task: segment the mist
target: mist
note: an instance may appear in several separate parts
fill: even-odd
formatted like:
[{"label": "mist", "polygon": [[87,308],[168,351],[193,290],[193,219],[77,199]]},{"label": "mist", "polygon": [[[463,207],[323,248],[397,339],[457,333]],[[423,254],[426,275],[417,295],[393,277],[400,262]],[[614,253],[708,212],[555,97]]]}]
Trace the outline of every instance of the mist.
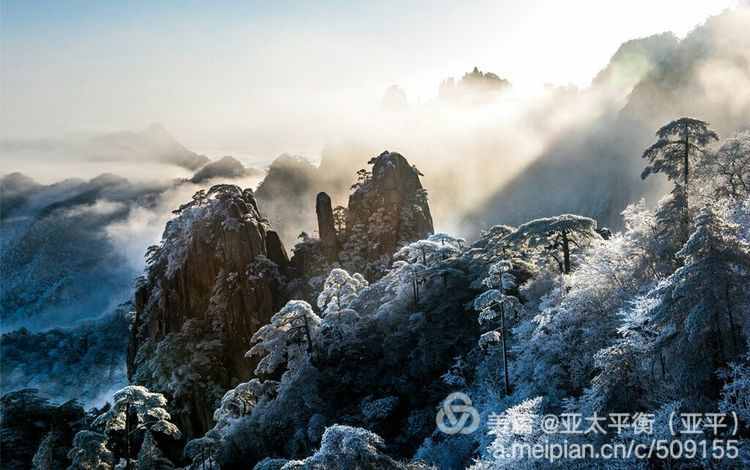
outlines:
[{"label": "mist", "polygon": [[[295,190],[286,189],[283,178],[276,182],[275,200],[261,193],[261,204],[289,247],[300,231],[315,232],[314,193],[325,190],[331,194],[334,204],[346,205],[348,190],[357,169],[367,167],[366,160],[386,149],[402,153],[423,172],[437,230],[474,238],[482,228],[501,223],[519,224],[533,218],[572,212],[589,216],[614,229],[621,228],[620,212],[630,203],[644,197],[652,204],[666,192],[666,182],[656,178],[644,183],[640,178],[643,150],[653,142],[656,129],[681,115],[706,120],[725,138],[750,124],[750,70],[748,56],[750,45],[746,31],[750,23],[749,8],[739,8],[714,17],[693,29],[682,39],[669,32],[624,42],[585,88],[550,86],[535,95],[518,91],[513,84],[493,93],[467,83],[462,91],[462,75],[454,77],[460,91],[458,99],[442,94],[428,101],[416,101],[398,86],[389,88],[378,107],[342,110],[332,103],[324,109],[349,116],[312,162],[320,161],[321,171],[304,177],[305,184],[295,181]],[[302,168],[296,175],[311,173],[310,168]],[[310,128],[302,123],[291,128]]]},{"label": "mist", "polygon": [[[473,238],[481,228],[500,223],[518,224],[534,217],[574,212],[597,218],[601,224],[618,228],[619,214],[627,203],[646,196],[652,202],[664,191],[658,179],[645,185],[638,176],[643,165],[640,155],[660,125],[683,114],[707,120],[723,137],[750,123],[750,79],[749,8],[739,7],[716,16],[686,33],[684,39],[667,32],[615,46],[591,73],[587,83],[576,86],[550,86],[531,90],[509,72],[475,65],[510,84],[495,88],[471,81],[472,66],[461,64],[441,75],[389,72],[390,84],[364,81],[363,86],[347,88],[345,76],[338,76],[326,87],[321,72],[286,77],[278,83],[300,83],[299,87],[280,87],[275,93],[258,100],[257,109],[239,126],[237,110],[229,107],[224,118],[199,95],[190,103],[193,129],[205,124],[203,132],[186,131],[184,120],[170,119],[161,125],[148,124],[166,114],[157,111],[149,121],[122,119],[121,123],[134,123],[129,130],[113,126],[81,133],[60,132],[46,137],[11,137],[7,130],[0,151],[6,172],[19,171],[45,185],[73,179],[37,193],[19,214],[11,214],[15,233],[23,217],[31,217],[33,227],[39,227],[39,209],[71,197],[62,190],[77,187],[105,172],[125,177],[132,188],[116,196],[104,194],[80,203],[84,208],[53,211],[56,217],[90,221],[91,237],[111,248],[111,263],[119,268],[122,297],[101,289],[103,298],[118,299],[86,310],[94,318],[127,296],[133,279],[142,271],[145,247],[158,242],[172,210],[221,177],[196,185],[187,180],[205,163],[231,154],[247,167],[266,171],[279,154],[301,155],[312,163],[298,179],[279,178],[275,191],[259,191],[260,206],[290,250],[299,232],[315,233],[314,193],[328,191],[336,204],[345,204],[356,170],[367,167],[367,160],[387,149],[401,153],[422,171],[437,230]],[[80,308],[73,307],[38,317],[75,318]],[[225,180],[256,189],[264,176]],[[248,94],[237,101],[243,104],[257,91],[248,83]],[[443,82],[453,77],[453,93]]]}]

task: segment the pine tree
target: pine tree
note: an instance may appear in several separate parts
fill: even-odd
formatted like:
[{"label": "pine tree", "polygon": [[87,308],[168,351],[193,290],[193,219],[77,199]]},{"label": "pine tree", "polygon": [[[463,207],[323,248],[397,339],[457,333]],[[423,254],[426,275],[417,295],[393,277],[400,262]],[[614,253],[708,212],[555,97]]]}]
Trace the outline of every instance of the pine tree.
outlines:
[{"label": "pine tree", "polygon": [[728,380],[722,390],[722,398],[719,405],[722,412],[729,413],[736,413],[738,417],[747,424],[750,424],[750,353],[746,353],[742,360],[731,364],[729,369],[723,374]]},{"label": "pine tree", "polygon": [[720,197],[727,197],[737,200],[750,197],[750,131],[743,131],[726,140],[717,152],[709,170],[717,179],[715,194]]},{"label": "pine tree", "polygon": [[[596,231],[596,221],[590,218],[571,214],[564,214],[555,217],[536,219],[521,225],[505,238],[509,241],[516,244],[526,244],[532,247],[542,247],[546,253],[556,261],[561,271],[566,274],[570,273],[571,267],[571,245],[579,247],[592,238],[599,237]],[[562,250],[562,260],[559,255]]]},{"label": "pine tree", "polygon": [[488,450],[492,460],[488,461],[481,461],[470,467],[469,470],[531,469],[539,467],[539,462],[521,453],[515,454],[511,451],[514,445],[525,445],[532,446],[543,443],[548,437],[541,430],[536,421],[542,416],[543,406],[543,397],[535,397],[526,400],[504,410],[502,414],[493,416],[489,424],[491,428],[488,434],[494,437]]},{"label": "pine tree", "polygon": [[652,145],[644,152],[643,157],[649,160],[650,164],[642,171],[641,179],[647,178],[650,174],[663,172],[676,184],[682,184],[684,190],[687,191],[691,174],[691,163],[703,157],[706,152],[705,147],[713,141],[718,141],[718,135],[708,127],[708,123],[695,119],[683,117],[667,124],[657,131],[657,142]]},{"label": "pine tree", "polygon": [[314,339],[320,326],[321,320],[313,311],[311,306],[306,302],[299,300],[291,300],[278,312],[271,319],[270,323],[260,328],[251,339],[252,348],[246,353],[246,357],[261,357],[261,358],[254,372],[259,375],[271,375],[280,370],[282,366],[293,368],[301,361],[307,359],[315,361],[315,348]]},{"label": "pine tree", "polygon": [[522,310],[522,305],[517,297],[510,295],[506,295],[507,290],[516,289],[516,279],[510,272],[513,266],[507,261],[501,261],[490,266],[487,277],[483,280],[483,284],[490,289],[477,297],[474,302],[474,309],[480,313],[478,320],[481,326],[491,329],[480,336],[479,346],[484,349],[500,344],[501,348],[503,365],[503,379],[505,394],[510,395],[511,388],[508,367],[508,343],[507,339],[510,329],[505,326],[511,318],[517,319]]},{"label": "pine tree", "polygon": [[652,296],[655,300],[648,315],[658,336],[654,339],[654,349],[666,365],[665,373],[674,380],[677,388],[700,395],[719,393],[714,372],[742,352],[744,340],[741,336],[741,320],[750,299],[746,287],[750,279],[750,247],[739,238],[739,227],[725,221],[710,208],[704,208],[696,219],[696,228],[686,244],[676,255],[684,260],[684,265],[657,287]]},{"label": "pine tree", "polygon": [[40,443],[32,460],[32,466],[33,470],[53,470],[54,466],[54,448],[57,438],[54,431],[49,431],[45,436]]},{"label": "pine tree", "polygon": [[179,429],[171,421],[171,416],[166,410],[167,400],[162,394],[150,392],[146,387],[133,385],[122,388],[113,395],[113,404],[110,409],[96,418],[92,424],[93,427],[103,429],[108,436],[113,436],[123,432],[124,446],[124,458],[128,467],[136,452],[134,446],[137,434],[141,432],[149,433],[157,432],[178,440],[182,435]]},{"label": "pine tree", "polygon": [[689,231],[690,218],[689,205],[689,184],[693,174],[693,169],[707,154],[706,146],[712,142],[718,140],[718,135],[710,129],[708,124],[702,121],[685,117],[668,123],[657,131],[657,142],[646,149],[642,157],[649,160],[650,164],[645,167],[641,175],[641,179],[646,179],[649,175],[657,173],[664,173],[674,186],[669,204],[664,206],[659,219],[663,225],[679,227],[674,233],[679,244],[685,243]]},{"label": "pine tree", "polygon": [[147,430],[145,434],[144,439],[138,454],[137,467],[138,469],[161,470],[170,470],[174,469],[173,463],[166,458],[157,446],[155,442],[154,437],[151,431]]},{"label": "pine tree", "polygon": [[323,317],[335,312],[339,312],[348,306],[357,297],[358,293],[368,285],[367,281],[361,274],[357,273],[350,275],[345,269],[335,268],[329,274],[325,282],[322,290],[317,299],[317,305],[321,309]]},{"label": "pine tree", "polygon": [[108,470],[112,469],[113,461],[113,453],[106,447],[107,438],[104,434],[92,431],[85,430],[77,433],[73,441],[73,446],[68,454],[68,458],[71,459],[71,464],[67,470]]}]

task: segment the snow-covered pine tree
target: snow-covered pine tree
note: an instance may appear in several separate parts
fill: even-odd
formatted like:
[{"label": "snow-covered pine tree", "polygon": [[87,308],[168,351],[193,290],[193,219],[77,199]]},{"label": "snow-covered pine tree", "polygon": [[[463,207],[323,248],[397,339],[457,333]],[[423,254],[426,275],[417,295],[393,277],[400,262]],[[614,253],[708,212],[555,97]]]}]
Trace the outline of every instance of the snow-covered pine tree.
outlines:
[{"label": "snow-covered pine tree", "polygon": [[277,466],[261,466],[261,468],[278,468],[282,470],[289,470],[301,468],[341,470],[358,469],[407,470],[411,469],[418,470],[418,466],[408,466],[396,461],[383,452],[386,444],[381,437],[365,429],[341,425],[335,425],[327,428],[323,434],[319,450],[309,457],[301,461],[279,461]]},{"label": "snow-covered pine tree", "polygon": [[270,323],[260,328],[251,339],[252,348],[246,353],[246,357],[256,356],[261,358],[255,370],[256,374],[269,376],[281,371],[283,366],[294,368],[300,361],[307,360],[315,361],[315,347],[314,340],[320,325],[321,320],[313,311],[311,306],[306,302],[299,300],[291,300],[277,313],[272,317]]},{"label": "snow-covered pine tree", "polygon": [[571,245],[580,248],[590,240],[599,236],[596,231],[596,221],[590,218],[572,214],[563,214],[555,217],[535,219],[520,226],[506,237],[508,241],[517,245],[526,245],[530,247],[541,247],[547,255],[555,260],[561,272],[567,274],[571,271]]},{"label": "snow-covered pine tree", "polygon": [[537,421],[542,414],[543,406],[543,397],[533,397],[506,409],[499,415],[495,415],[489,424],[491,428],[489,434],[494,438],[488,449],[489,458],[475,461],[467,470],[533,469],[540,468],[540,462],[513,450],[513,446],[524,445],[531,446],[545,442],[547,436],[540,429]]},{"label": "snow-covered pine tree", "polygon": [[71,464],[67,470],[112,470],[114,454],[106,447],[107,438],[104,434],[88,430],[84,430],[77,433],[73,441],[73,446],[68,454]]},{"label": "snow-covered pine tree", "polygon": [[54,449],[56,437],[54,431],[49,431],[44,437],[40,443],[32,459],[32,470],[53,470],[54,460]]},{"label": "snow-covered pine tree", "polygon": [[180,431],[171,421],[171,417],[166,409],[167,401],[163,394],[150,392],[146,387],[131,385],[116,392],[113,396],[113,405],[104,413],[98,416],[92,423],[92,428],[101,429],[106,433],[108,440],[121,436],[123,441],[122,445],[117,447],[123,449],[123,454],[114,456],[124,458],[127,464],[137,455],[134,445],[138,434],[143,435],[156,432],[178,440],[182,435]]},{"label": "snow-covered pine tree", "polygon": [[137,465],[137,469],[162,470],[171,470],[175,468],[173,463],[163,455],[161,451],[157,446],[153,435],[150,430],[146,430],[145,435],[138,454]]},{"label": "snow-covered pine tree", "polygon": [[360,273],[349,274],[346,270],[339,268],[333,268],[329,274],[317,299],[317,304],[321,311],[321,315],[325,317],[332,313],[339,312],[350,305],[360,291],[369,285],[367,281]]},{"label": "snow-covered pine tree", "polygon": [[718,140],[718,135],[710,129],[708,123],[695,119],[683,117],[665,125],[657,131],[657,141],[643,152],[642,158],[648,159],[649,163],[642,172],[641,178],[645,179],[652,174],[663,173],[675,184],[670,197],[663,202],[657,217],[667,234],[675,237],[676,242],[680,245],[686,241],[690,231],[689,190],[689,181],[694,178],[694,169],[708,154],[706,147],[711,143]]},{"label": "snow-covered pine tree", "polygon": [[732,137],[724,141],[714,157],[709,163],[708,172],[717,179],[715,187],[715,195],[721,197],[727,197],[737,200],[750,197],[750,131],[745,130],[737,133]]},{"label": "snow-covered pine tree", "polygon": [[704,208],[696,218],[696,228],[686,244],[677,254],[684,261],[684,265],[657,287],[651,296],[657,299],[648,313],[651,325],[658,334],[654,341],[654,353],[661,356],[665,367],[665,374],[686,397],[717,397],[719,390],[715,372],[743,352],[745,342],[742,319],[746,316],[750,296],[746,288],[750,279],[750,247],[739,238],[739,227],[724,221],[712,208]]},{"label": "snow-covered pine tree", "polygon": [[691,165],[696,163],[697,159],[703,158],[706,152],[705,147],[712,142],[718,140],[718,135],[710,129],[708,123],[695,119],[684,117],[664,125],[657,132],[657,142],[651,145],[644,153],[642,157],[648,159],[650,164],[646,166],[641,175],[642,180],[646,178],[651,174],[658,173],[665,173],[668,178],[678,184],[682,184],[684,191],[688,190],[691,173]]},{"label": "snow-covered pine tree", "polygon": [[[616,378],[623,347],[619,330],[623,322],[621,311],[631,312],[630,304],[639,294],[670,274],[670,267],[659,263],[655,251],[658,245],[656,216],[641,201],[624,210],[625,230],[612,236],[609,240],[595,239],[579,259],[577,268],[566,279],[566,293],[561,297],[559,289],[545,281],[547,274],[543,271],[519,289],[525,300],[525,309],[531,313],[512,331],[518,338],[513,344],[521,346],[513,350],[512,372],[521,386],[527,389],[529,395],[544,395],[553,402],[568,396],[578,396],[591,386],[592,377],[605,374],[595,393],[608,393],[609,378]],[[612,370],[604,370],[608,357],[613,360]],[[608,402],[609,398],[605,397],[596,403]],[[608,353],[597,354],[614,346]],[[589,410],[597,407],[585,405]]]},{"label": "snow-covered pine tree", "polygon": [[484,350],[500,344],[502,355],[503,378],[505,394],[509,396],[511,388],[508,367],[508,337],[510,333],[510,323],[511,319],[515,321],[523,309],[519,299],[511,295],[507,295],[507,291],[517,288],[515,277],[509,272],[513,269],[511,262],[503,260],[491,265],[488,271],[488,276],[483,280],[483,284],[489,289],[476,298],[474,302],[474,309],[479,312],[479,324],[485,331],[479,339],[479,346]]},{"label": "snow-covered pine tree", "polygon": [[217,462],[226,439],[232,428],[241,418],[249,415],[260,400],[270,399],[276,395],[280,382],[269,380],[262,381],[256,377],[249,381],[238,385],[234,388],[227,391],[213,415],[215,426],[207,432],[205,436],[190,440],[184,448],[184,454],[192,463],[191,469],[200,470],[219,470],[220,466]]},{"label": "snow-covered pine tree", "polygon": [[410,263],[419,263],[428,268],[433,266],[446,259],[461,253],[465,241],[460,238],[456,238],[443,233],[431,234],[427,239],[415,241],[404,246],[396,252],[393,259],[400,260],[404,260]]},{"label": "snow-covered pine tree", "polygon": [[722,375],[728,380],[722,390],[722,396],[719,405],[721,411],[727,413],[735,413],[746,425],[750,425],[750,353],[746,353],[742,359],[731,364],[727,371]]}]

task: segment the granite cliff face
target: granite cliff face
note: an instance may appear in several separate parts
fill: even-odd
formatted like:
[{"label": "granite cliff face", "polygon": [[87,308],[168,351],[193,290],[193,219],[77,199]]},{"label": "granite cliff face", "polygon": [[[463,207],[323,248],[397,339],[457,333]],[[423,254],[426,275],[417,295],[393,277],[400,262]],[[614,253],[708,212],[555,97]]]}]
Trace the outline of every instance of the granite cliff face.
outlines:
[{"label": "granite cliff face", "polygon": [[128,375],[132,381],[172,395],[180,427],[190,436],[207,430],[211,423],[210,411],[225,390],[250,374],[255,364],[243,358],[253,333],[269,319],[285,300],[282,287],[288,260],[283,245],[259,213],[252,191],[229,185],[220,185],[197,193],[191,202],[177,210],[178,216],[167,224],[161,245],[149,248],[147,274],[138,287],[135,296],[135,313],[128,356]]},{"label": "granite cliff face", "polygon": [[349,198],[342,252],[340,256],[342,262],[376,277],[390,262],[390,257],[403,244],[424,238],[434,231],[432,218],[427,200],[427,191],[421,186],[419,170],[398,153],[385,151],[368,162],[373,166],[371,172],[359,170],[358,179]]},{"label": "granite cliff face", "polygon": [[176,422],[188,437],[200,435],[212,426],[211,411],[226,390],[251,376],[256,364],[244,357],[253,334],[290,298],[312,298],[319,290],[319,285],[333,266],[341,266],[374,279],[379,278],[390,263],[393,253],[403,244],[426,237],[433,229],[425,192],[420,183],[418,172],[401,154],[385,152],[371,160],[372,172],[361,171],[350,198],[344,226],[335,222],[330,197],[321,192],[315,200],[321,239],[307,237],[295,246],[291,263],[280,238],[260,212],[253,191],[232,185],[218,185],[195,194],[192,201],[175,210],[177,216],[167,224],[161,244],[150,248],[147,253],[148,268],[136,291],[134,320],[128,354],[128,374],[131,381],[170,396]]},{"label": "granite cliff face", "polygon": [[316,198],[316,213],[318,224],[318,231],[324,254],[329,261],[336,261],[339,248],[338,236],[336,231],[333,210],[330,196],[324,192],[319,192]]},{"label": "granite cliff face", "polygon": [[303,233],[300,241],[294,246],[291,260],[288,290],[290,297],[299,298],[314,303],[323,281],[333,267],[342,267],[348,271],[362,273],[370,282],[379,279],[390,266],[393,255],[401,246],[427,237],[434,229],[426,192],[420,180],[421,173],[399,153],[385,151],[368,162],[372,166],[371,170],[362,169],[358,171],[348,199],[348,207],[331,208],[331,199],[326,192],[318,193],[315,202],[319,239]]}]

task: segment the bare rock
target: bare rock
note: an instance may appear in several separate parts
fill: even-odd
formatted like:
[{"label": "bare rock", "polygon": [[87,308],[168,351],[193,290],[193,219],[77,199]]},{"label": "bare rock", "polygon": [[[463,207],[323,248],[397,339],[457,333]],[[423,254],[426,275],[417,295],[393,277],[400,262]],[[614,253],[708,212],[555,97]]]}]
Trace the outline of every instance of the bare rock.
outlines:
[{"label": "bare rock", "polygon": [[318,231],[324,253],[326,257],[329,261],[335,261],[337,257],[338,245],[337,236],[334,221],[331,199],[325,192],[319,192],[316,198],[316,210],[318,225]]},{"label": "bare rock", "polygon": [[399,153],[386,151],[369,161],[373,165],[371,173],[360,169],[359,178],[349,199],[346,226],[346,244],[344,250],[353,264],[366,264],[377,263],[388,265],[391,257],[399,247],[406,243],[424,238],[434,231],[432,218],[427,200],[427,192],[422,186],[420,179],[421,173]]},{"label": "bare rock", "polygon": [[255,364],[244,358],[251,336],[284,304],[282,271],[288,261],[282,243],[258,211],[252,192],[232,185],[221,185],[197,193],[192,202],[181,207],[176,218],[168,223],[160,246],[149,248],[147,274],[138,287],[135,296],[135,315],[128,354],[128,375],[132,381],[171,396],[176,423],[190,437],[204,433],[212,424],[212,411],[224,392],[251,374]]}]

